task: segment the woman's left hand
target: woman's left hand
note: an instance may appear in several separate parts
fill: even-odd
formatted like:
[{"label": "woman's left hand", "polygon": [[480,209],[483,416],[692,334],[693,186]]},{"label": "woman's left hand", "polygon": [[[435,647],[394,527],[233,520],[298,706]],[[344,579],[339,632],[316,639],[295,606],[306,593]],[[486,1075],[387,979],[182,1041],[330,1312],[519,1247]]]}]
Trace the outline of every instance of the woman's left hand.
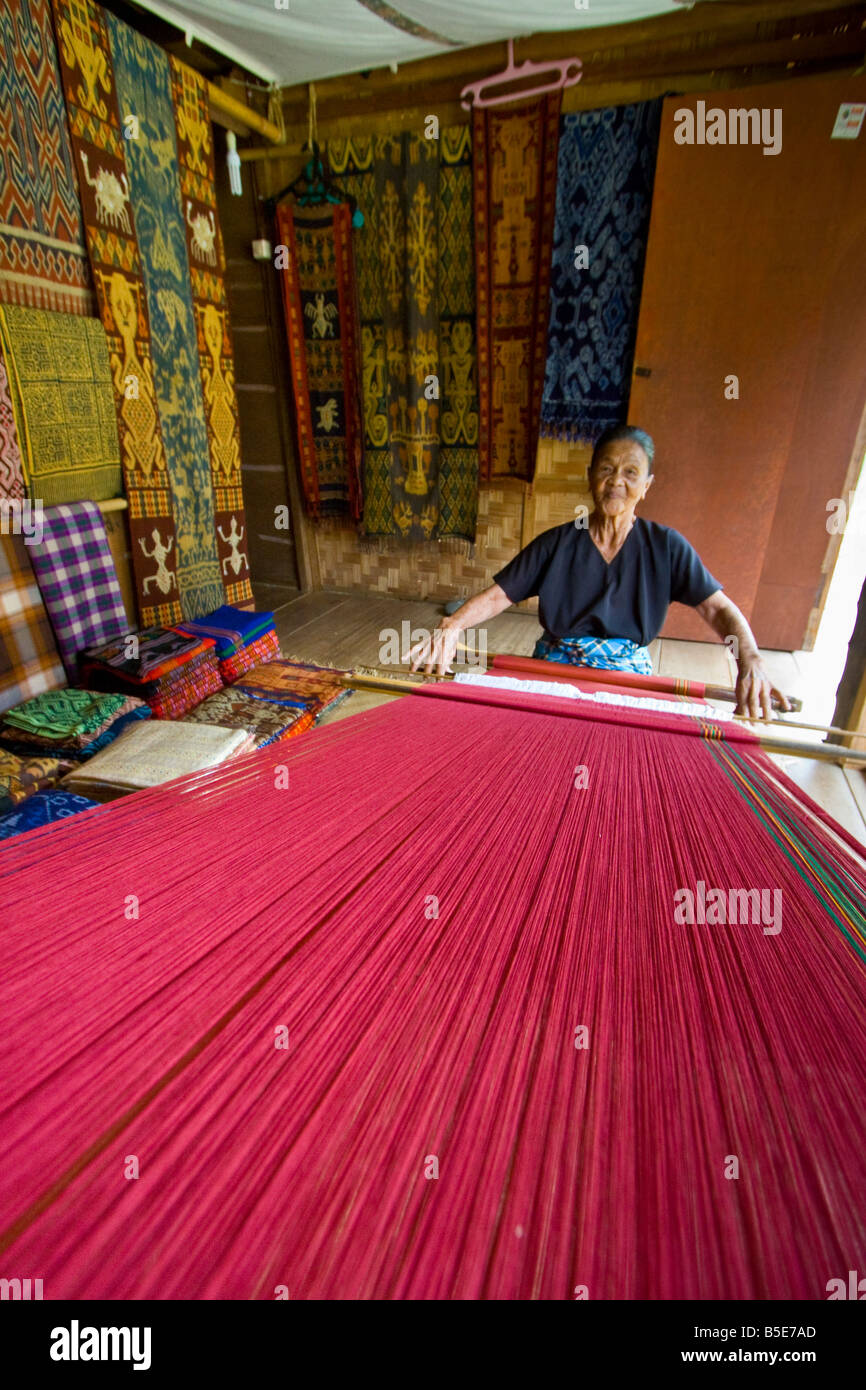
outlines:
[{"label": "woman's left hand", "polygon": [[736,713],[745,715],[752,719],[771,719],[773,715],[773,699],[777,700],[780,708],[785,711],[789,711],[791,707],[786,697],[774,687],[762,665],[760,656],[742,656],[738,662],[738,676],[736,688]]}]

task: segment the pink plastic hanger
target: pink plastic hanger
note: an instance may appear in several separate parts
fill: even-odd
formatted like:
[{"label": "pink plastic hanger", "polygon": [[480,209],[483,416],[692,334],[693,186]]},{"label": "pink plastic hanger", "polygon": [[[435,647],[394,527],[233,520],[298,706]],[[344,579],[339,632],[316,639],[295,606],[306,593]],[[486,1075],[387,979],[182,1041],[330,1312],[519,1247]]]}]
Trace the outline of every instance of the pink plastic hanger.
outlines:
[{"label": "pink plastic hanger", "polygon": [[[576,58],[538,63],[528,60],[518,64],[514,64],[513,39],[508,39],[508,64],[504,70],[468,85],[461,92],[461,105],[467,110],[473,107],[490,107],[536,96],[573,86],[582,78],[582,61]],[[496,88],[512,83],[518,79],[541,73],[558,75],[556,80],[540,86],[496,96],[481,95],[489,88]]]}]

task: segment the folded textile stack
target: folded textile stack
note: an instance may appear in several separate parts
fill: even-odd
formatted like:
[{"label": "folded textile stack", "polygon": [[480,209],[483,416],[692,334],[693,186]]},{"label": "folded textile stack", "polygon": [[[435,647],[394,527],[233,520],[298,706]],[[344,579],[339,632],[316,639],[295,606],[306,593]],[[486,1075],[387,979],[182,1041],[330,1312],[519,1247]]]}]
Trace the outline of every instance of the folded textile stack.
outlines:
[{"label": "folded textile stack", "polygon": [[184,722],[196,722],[246,730],[252,734],[255,748],[263,747],[273,742],[293,737],[312,727],[316,717],[315,712],[249,696],[233,687],[209,696],[195,709],[185,716]]},{"label": "folded textile stack", "polygon": [[131,723],[151,715],[148,706],[138,698],[121,694],[108,694],[77,689],[62,689],[40,694],[5,712],[0,723],[0,739],[5,747],[21,755],[32,756],[49,752],[57,757],[83,762],[110,743]]},{"label": "folded textile stack", "polygon": [[340,670],[280,659],[258,667],[238,680],[232,688],[255,699],[259,699],[308,711],[318,720],[325,711],[333,708],[351,693],[342,685],[342,677],[348,673]]},{"label": "folded textile stack", "polygon": [[50,756],[18,755],[0,747],[0,814],[9,811],[39,791],[54,787],[62,777],[75,767],[75,762]]},{"label": "folded textile stack", "polygon": [[157,627],[146,629],[105,645],[86,649],[81,658],[82,680],[92,688],[135,695],[147,703],[154,718],[164,720],[179,719],[209,695],[222,689],[214,638],[181,633],[173,629]]},{"label": "folded textile stack", "polygon": [[225,604],[215,611],[200,618],[178,624],[174,630],[179,633],[200,638],[208,637],[215,640],[221,678],[226,685],[231,684],[243,674],[258,665],[280,657],[280,648],[272,612],[247,612]]},{"label": "folded textile stack", "polygon": [[160,784],[219,764],[253,749],[253,739],[247,731],[194,723],[173,723],[152,721],[136,725],[126,731],[108,748],[99,753],[85,765],[74,770],[63,782],[64,789],[102,801]]},{"label": "folded textile stack", "polygon": [[5,840],[101,805],[97,802],[59,788],[53,788],[35,793],[22,803],[4,814],[0,814],[0,840]]}]

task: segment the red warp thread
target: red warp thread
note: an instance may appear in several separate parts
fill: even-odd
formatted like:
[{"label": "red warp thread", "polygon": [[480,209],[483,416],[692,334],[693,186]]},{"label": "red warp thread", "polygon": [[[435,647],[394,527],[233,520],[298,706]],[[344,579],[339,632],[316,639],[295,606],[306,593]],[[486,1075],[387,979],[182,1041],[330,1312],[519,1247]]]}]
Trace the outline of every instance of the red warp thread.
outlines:
[{"label": "red warp thread", "polygon": [[[466,694],[403,700],[8,841],[0,849],[4,958],[0,998],[6,1033],[0,1095],[0,1225],[4,1272],[38,1274],[49,1298],[275,1298],[467,1298],[718,1299],[825,1299],[827,1281],[862,1266],[864,1239],[866,1035],[862,962],[831,913],[803,879],[803,867],[759,820],[718,753],[730,745],[625,725],[613,712],[565,717]],[[677,925],[673,895],[697,883],[782,890],[783,929],[768,936],[759,924]],[[810,816],[813,843],[837,854],[851,892],[866,893],[866,871]],[[729,756],[756,777],[767,764],[760,750],[740,740]],[[777,781],[779,801],[796,815],[797,799]]]}]

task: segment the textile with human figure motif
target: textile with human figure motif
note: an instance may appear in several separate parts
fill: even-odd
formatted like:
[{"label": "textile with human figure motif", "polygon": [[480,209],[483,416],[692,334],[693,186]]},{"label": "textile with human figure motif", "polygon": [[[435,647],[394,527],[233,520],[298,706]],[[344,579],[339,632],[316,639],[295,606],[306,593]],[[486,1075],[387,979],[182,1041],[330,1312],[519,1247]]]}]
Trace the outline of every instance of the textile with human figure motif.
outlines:
[{"label": "textile with human figure motif", "polygon": [[217,210],[213,155],[213,145],[205,78],[170,55],[169,64],[175,117],[181,200],[187,248],[214,501],[214,518],[221,577],[228,604],[252,604],[246,521],[242,495],[240,437],[233,354],[225,281],[225,260]]},{"label": "textile with human figure motif", "polygon": [[473,140],[480,425],[480,468],[483,481],[502,476],[533,481],[545,374],[552,236],[554,223],[560,93],[503,110],[486,108],[473,110]]},{"label": "textile with human figure motif", "polygon": [[50,0],[4,0],[0,8],[0,302],[89,316],[96,312],[68,125],[58,70]]},{"label": "textile with human figure motif", "polygon": [[87,241],[101,318],[107,335],[115,395],[134,573],[142,625],[171,624],[183,618],[177,577],[177,542],[173,502],[153,369],[151,327],[126,160],[126,142],[119,109],[105,14],[89,0],[53,0],[60,69],[80,187]]},{"label": "textile with human figure motif", "polygon": [[361,514],[360,476],[362,441],[359,387],[357,372],[358,331],[351,235],[351,217],[347,204],[305,208],[284,204],[276,208],[280,245],[286,248],[287,262],[280,270],[296,416],[300,471],[306,509],[313,519],[343,515],[357,520]]},{"label": "textile with human figure motif", "polygon": [[365,222],[356,235],[365,438],[363,531],[370,536],[392,536],[418,541],[455,537],[472,542],[476,529],[478,465],[478,411],[475,366],[475,302],[472,248],[472,148],[467,126],[442,129],[438,142],[406,134],[398,137],[355,137],[330,143],[329,162],[342,187],[356,198]]}]

